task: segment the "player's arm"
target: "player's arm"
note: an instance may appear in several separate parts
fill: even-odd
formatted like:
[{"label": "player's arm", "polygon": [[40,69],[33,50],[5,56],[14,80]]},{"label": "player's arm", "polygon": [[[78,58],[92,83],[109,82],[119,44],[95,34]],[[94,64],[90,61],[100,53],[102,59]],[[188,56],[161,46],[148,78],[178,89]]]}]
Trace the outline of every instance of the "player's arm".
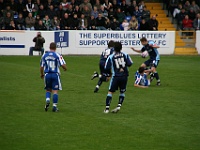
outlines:
[{"label": "player's arm", "polygon": [[134,82],[134,86],[140,88],[148,88],[148,86],[145,86],[139,85],[135,83]]},{"label": "player's arm", "polygon": [[160,48],[160,46],[159,46],[155,43],[152,41],[150,41],[149,43],[149,47],[150,46],[154,48]]},{"label": "player's arm", "polygon": [[131,47],[132,50],[138,53],[142,53],[142,51],[140,50],[136,50],[135,48]]},{"label": "player's arm", "polygon": [[66,64],[64,64],[60,67],[62,67],[65,72],[67,69],[67,68]]},{"label": "player's arm", "polygon": [[41,66],[40,69],[40,76],[43,80],[44,76],[44,67]]}]

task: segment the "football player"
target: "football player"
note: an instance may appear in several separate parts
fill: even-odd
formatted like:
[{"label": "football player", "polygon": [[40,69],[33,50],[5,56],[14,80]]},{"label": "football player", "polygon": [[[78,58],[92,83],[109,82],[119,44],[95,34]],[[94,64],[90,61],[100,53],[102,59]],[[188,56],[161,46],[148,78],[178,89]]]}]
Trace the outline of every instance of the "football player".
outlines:
[{"label": "football player", "polygon": [[135,81],[134,85],[135,87],[144,88],[148,88],[148,87],[150,84],[150,80],[148,80],[148,76],[149,72],[144,70],[146,69],[143,67],[139,67],[138,71],[135,73]]},{"label": "football player", "polygon": [[160,79],[157,71],[156,70],[156,69],[158,65],[160,60],[160,56],[158,52],[157,48],[161,48],[159,46],[154,43],[154,41],[146,41],[148,40],[144,37],[140,39],[141,43],[143,46],[141,50],[137,50],[132,47],[131,49],[136,52],[141,53],[145,51],[147,51],[150,57],[150,58],[143,63],[142,63],[141,67],[148,68],[146,67],[150,67],[150,71],[152,72],[150,75],[150,81],[152,81],[155,77],[157,81],[157,83],[158,87],[161,83],[160,84]]},{"label": "football player", "polygon": [[100,74],[97,74],[99,73],[95,71],[94,74],[91,79],[92,81],[95,78],[99,77],[98,83],[97,84],[94,90],[94,93],[98,92],[99,89],[103,82],[105,82],[109,81],[111,74],[111,70],[106,70],[104,69],[106,61],[106,60],[108,57],[109,56],[113,53],[114,49],[114,44],[115,42],[111,40],[110,42],[109,40],[108,46],[104,51],[103,49],[102,55],[101,53],[99,64]]},{"label": "football player", "polygon": [[61,55],[56,52],[56,43],[52,42],[51,44],[50,42],[50,51],[46,52],[42,57],[40,63],[40,72],[42,80],[44,78],[46,93],[46,100],[45,111],[47,111],[50,105],[51,93],[53,94],[53,107],[52,111],[55,112],[59,111],[58,110],[57,106],[58,100],[58,90],[62,90],[60,78],[60,72],[59,67],[61,66],[65,72],[67,69],[65,61]]},{"label": "football player", "polygon": [[119,88],[120,91],[118,104],[116,108],[112,110],[113,113],[117,113],[120,109],[124,100],[125,96],[126,87],[128,79],[129,74],[128,69],[132,64],[133,63],[129,55],[122,52],[121,53],[122,48],[122,44],[119,42],[115,42],[114,46],[114,50],[115,52],[111,55],[108,58],[105,65],[105,69],[108,70],[112,70],[112,77],[110,83],[109,90],[106,99],[106,108],[104,111],[104,113],[109,113],[110,104],[111,102],[113,93]]}]

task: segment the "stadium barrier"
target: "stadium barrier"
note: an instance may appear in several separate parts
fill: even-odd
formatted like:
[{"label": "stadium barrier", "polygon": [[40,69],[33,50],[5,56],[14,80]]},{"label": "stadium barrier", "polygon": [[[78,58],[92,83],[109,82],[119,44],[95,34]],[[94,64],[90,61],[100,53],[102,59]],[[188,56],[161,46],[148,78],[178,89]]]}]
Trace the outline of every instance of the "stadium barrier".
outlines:
[{"label": "stadium barrier", "polygon": [[[65,31],[41,31],[42,35],[45,39],[44,49],[47,50],[49,49],[49,42],[56,42],[58,49],[56,50],[64,55],[99,55],[106,46],[108,41],[111,40],[120,41],[123,45],[123,51],[124,51],[130,54],[137,54],[131,50],[130,47],[133,47],[139,50],[142,46],[139,40],[141,37],[145,37],[149,40],[153,40],[160,46],[159,53],[166,55],[170,55],[174,54],[175,42],[175,31],[125,31],[102,31],[80,30],[73,30]],[[29,48],[35,44],[32,40],[36,35],[38,31],[3,31],[2,29],[0,36],[0,55],[28,55],[29,51]],[[197,41],[196,47],[200,50],[200,45]],[[197,39],[200,40],[200,36],[198,31],[197,35]]]},{"label": "stadium barrier", "polygon": [[200,31],[196,31],[196,42],[195,46],[196,44],[196,49],[197,49],[199,56],[200,54]]}]

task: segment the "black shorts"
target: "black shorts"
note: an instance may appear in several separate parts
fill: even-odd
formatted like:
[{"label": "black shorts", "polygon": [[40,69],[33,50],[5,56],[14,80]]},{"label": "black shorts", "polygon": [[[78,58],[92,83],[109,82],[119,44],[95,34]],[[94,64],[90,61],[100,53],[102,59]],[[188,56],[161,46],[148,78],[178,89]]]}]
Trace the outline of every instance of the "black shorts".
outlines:
[{"label": "black shorts", "polygon": [[153,67],[157,68],[158,64],[159,64],[159,60],[153,59],[149,59],[143,63],[148,67]]},{"label": "black shorts", "polygon": [[100,73],[101,74],[108,77],[109,76],[111,75],[111,70],[105,70],[104,66],[105,68],[105,63],[101,62],[100,63],[99,65]]},{"label": "black shorts", "polygon": [[112,77],[110,82],[109,91],[112,92],[116,92],[114,91],[118,90],[118,87],[120,89],[120,93],[124,93],[126,91],[126,87],[128,79],[128,76],[122,76],[118,77]]}]

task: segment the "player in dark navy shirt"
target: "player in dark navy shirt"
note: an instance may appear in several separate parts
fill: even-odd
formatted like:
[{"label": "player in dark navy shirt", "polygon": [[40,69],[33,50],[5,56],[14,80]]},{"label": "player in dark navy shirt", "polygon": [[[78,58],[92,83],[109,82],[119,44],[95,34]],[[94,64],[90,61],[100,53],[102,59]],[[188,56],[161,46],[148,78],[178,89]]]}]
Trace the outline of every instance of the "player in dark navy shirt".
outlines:
[{"label": "player in dark navy shirt", "polygon": [[160,79],[157,71],[156,70],[156,69],[158,65],[160,60],[160,56],[157,49],[158,48],[160,47],[153,42],[155,41],[146,41],[148,40],[144,37],[140,39],[141,43],[143,46],[141,50],[136,50],[133,48],[131,48],[132,50],[136,52],[141,53],[145,51],[147,51],[150,57],[149,59],[144,62],[144,63],[140,66],[145,68],[150,67],[150,71],[152,72],[150,75],[150,80],[151,82],[154,78],[155,77],[157,81],[157,85],[160,85]]},{"label": "player in dark navy shirt", "polygon": [[62,90],[62,88],[60,78],[60,72],[59,67],[62,67],[65,72],[67,70],[65,61],[61,55],[56,52],[56,45],[53,41],[50,45],[50,51],[46,52],[42,57],[40,63],[40,71],[42,80],[44,78],[46,93],[46,100],[45,111],[47,111],[50,105],[51,93],[53,94],[53,112],[57,112],[58,110],[57,106],[58,100],[58,90]]},{"label": "player in dark navy shirt", "polygon": [[108,57],[106,61],[105,68],[107,70],[112,70],[112,77],[110,83],[109,90],[106,99],[106,108],[104,111],[104,113],[109,113],[110,104],[111,102],[113,93],[119,88],[120,90],[119,100],[118,104],[116,108],[112,110],[113,113],[117,113],[120,109],[125,97],[126,86],[127,84],[129,74],[128,69],[132,64],[133,63],[129,55],[122,52],[121,53],[122,48],[122,44],[119,42],[115,42],[114,51],[114,53]]},{"label": "player in dark navy shirt", "polygon": [[106,61],[108,57],[109,56],[113,53],[114,49],[114,44],[115,42],[111,40],[110,42],[109,40],[108,46],[109,47],[104,50],[103,51],[100,57],[99,65],[100,73],[99,75],[98,72],[95,71],[93,77],[92,75],[92,80],[97,77],[99,77],[98,83],[97,84],[94,90],[95,93],[98,92],[99,89],[102,83],[105,82],[109,81],[111,74],[111,70],[106,70],[104,69]]}]

